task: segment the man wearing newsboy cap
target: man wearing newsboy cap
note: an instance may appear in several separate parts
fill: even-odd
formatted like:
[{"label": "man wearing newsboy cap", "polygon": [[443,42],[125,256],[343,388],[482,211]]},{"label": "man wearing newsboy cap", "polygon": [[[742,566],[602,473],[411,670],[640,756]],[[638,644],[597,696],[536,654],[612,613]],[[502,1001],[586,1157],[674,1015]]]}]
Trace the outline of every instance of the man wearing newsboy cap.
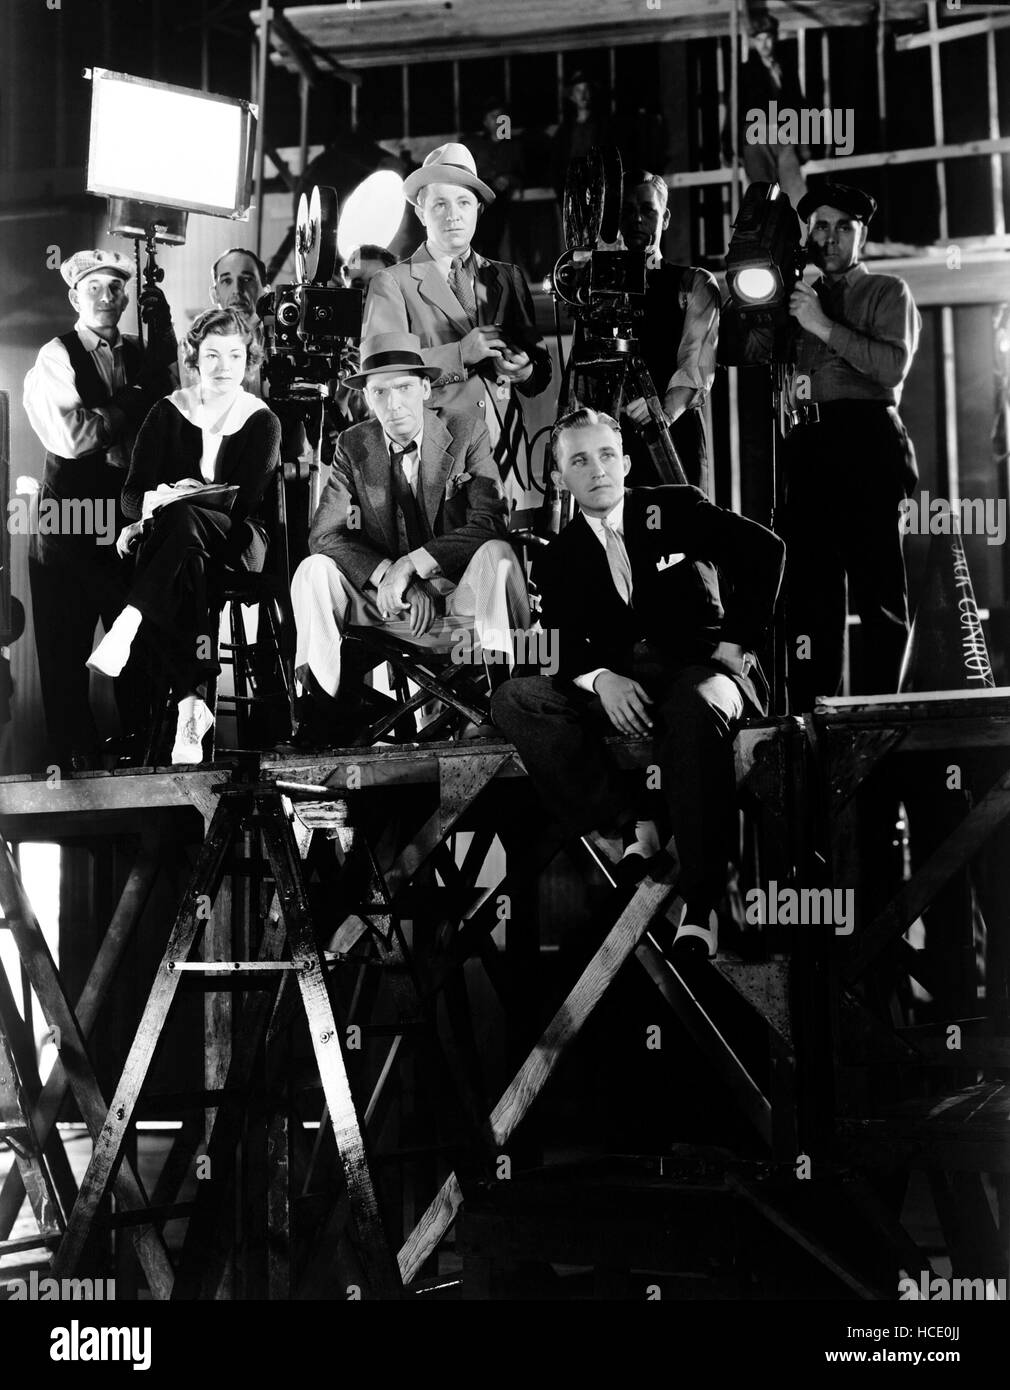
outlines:
[{"label": "man wearing newsboy cap", "polygon": [[[141,294],[141,306],[149,326],[147,349],[117,326],[130,301],[126,286],[133,273],[132,262],[117,252],[95,249],[76,252],[59,267],[77,318],[72,329],[44,344],[25,380],[23,406],[46,451],[40,496],[49,526],[57,517],[59,530],[32,535],[29,564],[37,655],[48,733],[47,760],[70,771],[88,768],[98,751],[99,737],[89,702],[89,673],[85,665],[100,617],[107,631],[122,607],[126,576],[114,542],[126,521],[119,506],[134,436],[154,402],[177,386],[176,347],[169,307],[161,290],[153,286]],[[116,697],[124,732],[131,732],[139,714],[130,670],[116,682]]]},{"label": "man wearing newsboy cap", "polygon": [[311,525],[308,558],[297,568],[291,588],[297,628],[296,671],[300,743],[332,742],[340,719],[353,714],[358,692],[341,690],[341,633],[348,623],[376,625],[405,642],[480,660],[480,653],[501,652],[501,675],[513,664],[513,633],[529,628],[530,612],[522,571],[505,535],[506,505],[485,426],[473,413],[433,407],[432,385],[443,369],[425,363],[417,336],[399,330],[362,339],[360,372],[346,379],[349,386],[362,392],[373,417],[340,433],[327,485]]},{"label": "man wearing newsboy cap", "polygon": [[551,359],[537,329],[531,293],[518,267],[482,257],[470,247],[481,210],[495,201],[494,191],[478,177],[472,154],[463,144],[451,142],[434,149],[404,183],[404,191],[426,231],[426,240],[407,260],[377,274],[370,283],[364,317],[363,336],[393,331],[409,331],[419,338],[425,364],[441,369],[433,387],[433,402],[451,410],[469,412],[485,423],[500,472],[515,458],[523,420],[518,395],[535,396],[545,390],[551,379]]},{"label": "man wearing newsboy cap", "polygon": [[898,412],[902,389],[916,349],[921,321],[907,284],[897,277],[870,273],[861,258],[877,203],[859,188],[827,182],[805,194],[796,209],[808,228],[807,251],[823,275],[816,287],[800,279],[791,295],[789,311],[800,327],[789,401],[799,422],[787,438],[784,452],[787,498],[782,534],[787,544],[786,589],[790,706],[793,712],[811,711],[816,695],[836,696],[842,681],[848,593],[860,618],[861,676],[856,694],[895,692],[908,630],[906,577],[898,522],[899,505],[918,481],[914,449]]}]

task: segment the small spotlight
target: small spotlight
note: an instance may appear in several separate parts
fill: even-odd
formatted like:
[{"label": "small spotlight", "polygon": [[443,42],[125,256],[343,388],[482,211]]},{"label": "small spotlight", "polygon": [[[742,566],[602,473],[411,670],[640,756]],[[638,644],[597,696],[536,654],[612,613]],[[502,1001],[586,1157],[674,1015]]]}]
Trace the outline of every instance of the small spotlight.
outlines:
[{"label": "small spotlight", "polygon": [[805,258],[799,250],[799,225],[788,198],[777,185],[757,182],[748,187],[740,206],[726,260],[728,290],[737,309],[741,311],[775,308],[785,305]]},{"label": "small spotlight", "polygon": [[733,276],[732,291],[738,298],[749,304],[766,304],[774,298],[780,285],[780,280],[773,270],[767,267],[754,266],[740,269]]}]

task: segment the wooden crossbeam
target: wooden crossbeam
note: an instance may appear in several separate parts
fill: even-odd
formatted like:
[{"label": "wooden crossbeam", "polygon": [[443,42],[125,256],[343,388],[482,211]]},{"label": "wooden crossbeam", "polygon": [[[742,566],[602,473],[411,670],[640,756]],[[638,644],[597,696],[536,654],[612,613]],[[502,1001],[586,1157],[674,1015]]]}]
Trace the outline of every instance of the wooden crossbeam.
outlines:
[{"label": "wooden crossbeam", "polygon": [[[93,1139],[98,1143],[108,1111],[91,1064],[80,1026],[65,993],[43,933],[32,908],[6,843],[0,838],[0,903],[24,966],[48,1024],[59,1031],[61,1057],[73,1095]],[[160,1234],[150,1225],[132,1228],[130,1234],[154,1299],[167,1298],[172,1284],[172,1269]],[[125,1158],[115,1179],[116,1197],[123,1209],[134,1212],[147,1206],[146,1196],[130,1160]]]},{"label": "wooden crossbeam", "polygon": [[[75,1013],[84,1039],[90,1036],[99,1012],[111,986],[126,947],[148,899],[159,870],[159,848],[144,843],[132,868],[76,1006]],[[32,1120],[40,1142],[44,1145],[55,1123],[69,1086],[69,1081],[59,1053],[33,1111]],[[18,1169],[14,1166],[9,1173],[0,1192],[0,1232],[9,1231],[21,1204],[23,1190]]]},{"label": "wooden crossbeam", "polygon": [[[503,1148],[553,1074],[562,1057],[658,913],[666,907],[674,893],[673,879],[646,876],[538,1041],[492,1111],[488,1124],[493,1148]],[[399,1265],[404,1284],[410,1284],[453,1222],[464,1197],[457,1177],[451,1173],[399,1252]],[[685,904],[678,898],[673,907],[678,920],[682,919]]]},{"label": "wooden crossbeam", "polygon": [[968,21],[920,33],[896,36],[894,40],[895,52],[902,52],[923,48],[933,48],[942,44],[967,38],[981,36],[1010,26],[1010,16],[993,15],[988,18]]}]

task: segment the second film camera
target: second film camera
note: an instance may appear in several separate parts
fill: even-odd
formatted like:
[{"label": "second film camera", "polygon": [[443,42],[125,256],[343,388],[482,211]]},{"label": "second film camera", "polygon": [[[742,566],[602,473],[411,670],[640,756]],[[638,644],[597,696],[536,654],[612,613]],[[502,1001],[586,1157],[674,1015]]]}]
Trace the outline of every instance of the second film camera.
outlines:
[{"label": "second film camera", "polygon": [[331,186],[316,185],[309,199],[303,194],[299,203],[295,248],[296,283],[278,286],[262,298],[257,309],[265,327],[266,364],[264,368],[274,400],[317,400],[326,393],[327,383],[337,378],[350,361],[351,344],[360,338],[363,309],[363,291],[329,284],[335,269],[337,249],[337,194]]}]

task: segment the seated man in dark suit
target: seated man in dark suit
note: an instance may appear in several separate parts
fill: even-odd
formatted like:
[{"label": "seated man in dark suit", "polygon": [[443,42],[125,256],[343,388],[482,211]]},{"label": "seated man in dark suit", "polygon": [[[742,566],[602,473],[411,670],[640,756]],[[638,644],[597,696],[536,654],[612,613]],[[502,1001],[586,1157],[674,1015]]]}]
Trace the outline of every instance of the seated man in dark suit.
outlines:
[{"label": "seated man in dark suit", "polygon": [[[557,675],[510,679],[491,701],[494,723],[514,741],[541,795],[572,836],[611,825],[625,830],[627,867],[636,869],[661,846],[655,825],[634,816],[602,739],[610,733],[651,736],[680,864],[679,890],[688,910],[679,940],[699,940],[726,885],[726,868],[733,851],[735,795],[733,737],[741,717],[766,713],[766,688],[754,655],[769,627],[783,567],[783,542],[754,522],[714,506],[693,486],[625,489],[629,463],[615,419],[581,408],[558,420],[552,439],[556,482],[570,490],[581,511],[542,554],[532,573],[541,593],[543,627],[551,634],[558,661]],[[716,564],[733,585],[722,602]]]},{"label": "seated man in dark suit", "polygon": [[347,379],[347,385],[363,391],[374,418],[345,430],[339,438],[329,478],[311,527],[308,558],[297,568],[291,589],[297,627],[296,686],[311,734],[326,734],[321,725],[341,687],[341,633],[347,624],[380,624],[389,635],[462,658],[461,629],[473,630],[479,651],[513,665],[513,634],[530,626],[529,604],[522,570],[506,537],[506,506],[486,427],[473,413],[430,409],[431,382],[443,369],[425,364],[416,335],[396,331],[363,340],[360,373]]}]

